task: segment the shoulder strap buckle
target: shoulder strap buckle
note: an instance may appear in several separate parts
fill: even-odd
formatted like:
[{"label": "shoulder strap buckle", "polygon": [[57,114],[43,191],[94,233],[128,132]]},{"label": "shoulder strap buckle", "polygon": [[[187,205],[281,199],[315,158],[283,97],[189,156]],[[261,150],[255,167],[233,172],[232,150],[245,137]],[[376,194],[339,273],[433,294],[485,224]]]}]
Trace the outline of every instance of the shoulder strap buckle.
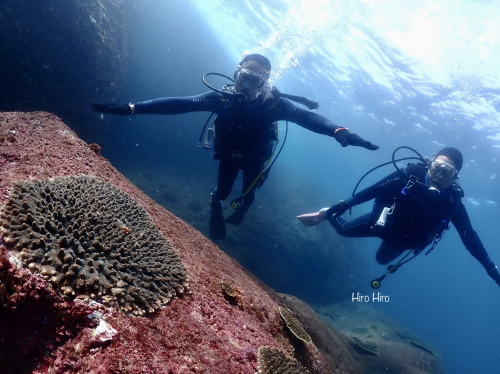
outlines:
[{"label": "shoulder strap buckle", "polygon": [[403,195],[407,195],[408,192],[411,187],[416,183],[417,183],[418,179],[417,177],[413,175],[409,175],[407,184],[406,185],[401,191],[401,192]]}]

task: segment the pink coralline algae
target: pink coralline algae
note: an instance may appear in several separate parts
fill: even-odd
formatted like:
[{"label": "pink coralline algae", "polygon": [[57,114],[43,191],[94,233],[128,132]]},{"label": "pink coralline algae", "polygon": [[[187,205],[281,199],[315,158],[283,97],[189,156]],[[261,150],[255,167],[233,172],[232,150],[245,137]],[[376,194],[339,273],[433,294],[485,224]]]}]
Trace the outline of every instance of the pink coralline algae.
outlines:
[{"label": "pink coralline algae", "polygon": [[87,317],[97,308],[81,301],[69,302],[55,292],[44,278],[39,275],[32,274],[29,270],[17,267],[7,249],[2,244],[0,252],[0,344],[2,353],[0,355],[0,365],[5,373],[29,372],[34,367],[42,365],[42,358],[55,347],[64,344],[81,331],[94,326],[95,322]]}]

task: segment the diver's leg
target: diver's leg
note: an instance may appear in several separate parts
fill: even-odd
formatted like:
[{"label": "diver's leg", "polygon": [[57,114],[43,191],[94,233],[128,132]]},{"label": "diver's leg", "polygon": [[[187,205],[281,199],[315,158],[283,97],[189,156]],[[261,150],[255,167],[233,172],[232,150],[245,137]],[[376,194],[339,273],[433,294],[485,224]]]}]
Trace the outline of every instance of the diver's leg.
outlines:
[{"label": "diver's leg", "polygon": [[217,188],[211,193],[214,195],[221,201],[226,200],[230,194],[233,186],[238,174],[240,167],[239,162],[226,157],[222,157],[219,162],[218,173],[218,177]]},{"label": "diver's leg", "polygon": [[342,216],[333,217],[329,220],[330,224],[334,227],[339,235],[347,237],[374,237],[378,236],[373,232],[371,225],[371,212],[364,215],[353,220],[349,222],[345,220]]},{"label": "diver's leg", "polygon": [[376,260],[378,263],[383,265],[387,264],[395,259],[399,256],[405,251],[409,249],[407,245],[403,245],[403,244],[397,241],[390,241],[384,240],[381,245],[377,251],[376,256]]},{"label": "diver's leg", "polygon": [[223,200],[227,199],[231,191],[233,185],[238,173],[238,165],[230,160],[223,158],[219,161],[218,178],[218,182],[217,186],[213,191],[211,195],[211,211],[209,227],[209,235],[212,240],[221,240],[225,238],[226,232],[225,224],[222,210]]},{"label": "diver's leg", "polygon": [[216,188],[212,194],[211,207],[211,211],[209,225],[209,235],[210,239],[215,240],[220,240],[225,239],[226,232],[225,227],[224,219],[222,209],[222,201],[218,199],[216,194],[217,189]]},{"label": "diver's leg", "polygon": [[222,209],[223,204],[221,200],[217,196],[217,188],[215,188],[211,195],[211,204],[210,202],[211,211],[209,225],[209,237],[213,240],[220,240],[225,238],[225,227],[223,214]]},{"label": "diver's leg", "polygon": [[[227,223],[232,224],[238,226],[242,223],[244,216],[247,212],[251,205],[255,199],[255,191],[257,187],[255,185],[245,194],[252,185],[261,172],[265,164],[266,160],[264,159],[258,159],[256,160],[251,160],[247,161],[243,168],[243,183],[242,194],[244,194],[243,199],[239,206],[226,220]],[[255,183],[261,187],[262,183]]]}]

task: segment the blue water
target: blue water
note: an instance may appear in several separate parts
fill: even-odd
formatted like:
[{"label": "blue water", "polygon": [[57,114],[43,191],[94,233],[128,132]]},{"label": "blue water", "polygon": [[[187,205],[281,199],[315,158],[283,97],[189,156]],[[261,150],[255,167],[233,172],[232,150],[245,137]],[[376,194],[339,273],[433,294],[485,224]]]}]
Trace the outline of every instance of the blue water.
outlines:
[{"label": "blue water", "polygon": [[[138,27],[133,35],[135,47],[130,76],[117,102],[139,101],[164,96],[193,95],[207,90],[200,80],[202,73],[213,71],[231,75],[243,52],[261,53],[270,58],[274,68],[273,82],[281,91],[308,97],[320,101],[319,113],[382,147],[376,153],[355,147],[342,148],[333,140],[290,125],[287,143],[274,170],[283,179],[271,182],[282,186],[302,180],[328,193],[296,196],[314,211],[349,196],[359,177],[370,168],[389,160],[394,149],[402,145],[411,146],[428,157],[445,145],[460,148],[465,160],[460,180],[466,195],[464,200],[474,226],[494,261],[500,264],[499,194],[500,120],[500,38],[500,7],[495,1],[449,0],[435,2],[395,1],[274,0],[270,1],[214,0],[171,1],[147,0],[137,11]],[[432,254],[419,257],[385,280],[380,291],[390,297],[390,303],[375,305],[440,351],[447,373],[498,373],[500,324],[500,289],[487,275],[481,265],[465,250],[453,227]],[[108,136],[103,151],[121,169],[172,170],[188,181],[184,188],[189,189],[195,184],[208,192],[215,184],[216,165],[203,150],[194,147],[206,117],[204,113],[176,116],[137,116],[131,119],[113,117],[102,132]],[[374,238],[363,241],[370,280],[385,271],[373,261],[378,243]],[[365,186],[393,170],[385,168],[366,179]],[[354,208],[354,215],[365,213],[369,206]]]}]

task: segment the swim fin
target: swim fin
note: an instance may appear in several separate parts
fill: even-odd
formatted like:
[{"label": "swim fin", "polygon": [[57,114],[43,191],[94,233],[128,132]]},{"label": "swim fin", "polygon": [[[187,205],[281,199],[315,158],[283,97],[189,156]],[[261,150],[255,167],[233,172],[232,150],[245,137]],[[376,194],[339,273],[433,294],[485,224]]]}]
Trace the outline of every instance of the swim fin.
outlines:
[{"label": "swim fin", "polygon": [[226,229],[222,209],[222,201],[217,201],[211,200],[211,212],[209,226],[209,235],[210,239],[215,240],[221,240],[225,239],[226,235]]},{"label": "swim fin", "polygon": [[318,224],[324,221],[325,217],[324,218],[325,211],[329,208],[325,208],[315,213],[310,213],[297,216],[297,218],[300,222],[306,226],[313,226]]},{"label": "swim fin", "polygon": [[250,206],[251,205],[244,202],[242,202],[238,208],[228,217],[226,218],[225,222],[233,225],[238,226],[242,223],[244,216],[248,210]]}]

